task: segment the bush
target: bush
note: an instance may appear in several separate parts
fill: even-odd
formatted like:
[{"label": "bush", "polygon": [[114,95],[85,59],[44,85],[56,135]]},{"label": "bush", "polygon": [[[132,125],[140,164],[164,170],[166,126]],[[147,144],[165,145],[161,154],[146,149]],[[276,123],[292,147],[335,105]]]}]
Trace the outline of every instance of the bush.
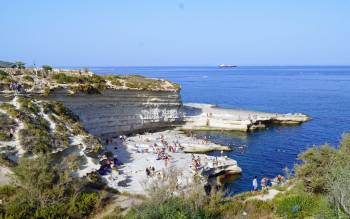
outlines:
[{"label": "bush", "polygon": [[4,80],[8,78],[9,74],[6,72],[2,70],[0,70],[0,80]]},{"label": "bush", "polygon": [[31,113],[36,114],[38,114],[40,111],[39,107],[33,102],[33,99],[23,97],[19,97],[18,100],[18,102],[20,105],[21,110]]},{"label": "bush", "polygon": [[106,82],[103,77],[94,74],[90,76],[77,76],[69,75],[62,73],[60,73],[53,76],[53,80],[54,78],[58,83],[63,84],[80,84],[78,85],[72,85],[69,89],[73,91],[73,93],[78,93],[80,92],[90,94],[99,94],[99,93],[107,88]]},{"label": "bush", "polygon": [[58,73],[53,76],[53,80],[54,79],[58,82],[56,83],[64,84],[73,83],[77,83],[82,82],[78,76],[73,76],[67,75],[63,73]]},{"label": "bush", "polygon": [[177,169],[171,168],[168,171],[163,173],[163,180],[155,180],[146,185],[146,190],[150,197],[141,204],[141,205],[134,208],[127,214],[126,218],[144,218],[142,219],[164,218],[219,218],[220,214],[218,206],[222,199],[222,194],[216,193],[210,196],[207,196],[203,188],[199,182],[187,183],[186,188],[182,188],[179,184],[178,179],[182,177],[180,172]]},{"label": "bush", "polygon": [[13,128],[17,125],[15,121],[8,116],[8,115],[0,113],[0,141],[9,141],[13,140],[13,134],[12,136],[10,135],[11,129],[12,128]]},{"label": "bush", "polygon": [[[102,150],[102,146],[101,142],[97,138],[90,135],[87,135],[83,140],[87,147],[85,152],[91,155],[95,155],[101,151]],[[112,155],[113,157],[113,154]]]},{"label": "bush", "polygon": [[54,69],[49,65],[43,65],[42,67],[44,71],[51,71]]},{"label": "bush", "polygon": [[315,216],[326,218],[331,218],[335,216],[334,212],[329,206],[326,199],[323,197],[305,193],[306,194],[299,194],[285,195],[281,196],[275,200],[276,206],[276,214],[284,218],[304,218],[308,217]]},{"label": "bush", "polygon": [[7,201],[8,201],[11,196],[15,193],[17,188],[15,186],[11,185],[2,185],[4,186],[0,186],[0,200]]},{"label": "bush", "polygon": [[25,69],[25,63],[21,61],[16,61],[15,63],[17,68],[20,69]]},{"label": "bush", "polygon": [[46,114],[50,113],[54,113],[59,116],[64,117],[63,119],[66,120],[70,120],[67,122],[75,122],[79,121],[79,117],[61,103],[59,102],[48,102],[44,104],[44,111]]},{"label": "bush", "polygon": [[8,115],[12,117],[13,118],[17,118],[20,114],[18,110],[16,110],[16,109],[13,105],[5,103],[1,103],[0,106],[0,108],[6,111]]},{"label": "bush", "polygon": [[243,211],[243,203],[238,201],[232,200],[230,199],[219,206],[219,211],[222,212],[224,218],[229,218],[239,214]]},{"label": "bush", "polygon": [[80,93],[91,94],[99,94],[101,93],[99,89],[89,84],[81,84],[83,85],[78,85],[70,87],[71,91],[73,91],[74,94]]},{"label": "bush", "polygon": [[268,218],[272,216],[273,212],[273,205],[272,205],[268,202],[265,201],[252,199],[253,200],[248,200],[244,202],[244,211],[252,218]]},{"label": "bush", "polygon": [[149,203],[141,205],[137,209],[133,209],[125,218],[131,219],[135,218],[140,219],[159,219],[166,218],[170,219],[203,218],[203,219],[208,218],[217,218],[209,216],[204,213],[203,209],[196,210],[191,208],[191,207],[184,199],[174,197],[161,204]]},{"label": "bush", "polygon": [[70,200],[69,208],[68,211],[69,215],[73,215],[77,217],[81,218],[90,214],[97,206],[100,200],[100,198],[97,192],[84,192],[74,197]]},{"label": "bush", "polygon": [[101,198],[100,193],[86,190],[84,182],[72,177],[72,172],[61,163],[49,156],[39,156],[34,159],[23,158],[19,160],[18,166],[14,168],[14,176],[20,187],[0,187],[0,197],[3,202],[0,206],[0,218],[83,218],[88,216],[99,206]]},{"label": "bush", "polygon": [[323,145],[320,147],[314,147],[310,149],[299,155],[298,159],[302,160],[304,162],[300,165],[296,165],[295,168],[296,177],[302,181],[307,191],[315,193],[325,193],[327,189],[327,181],[325,177],[329,171],[329,167],[331,163],[335,158],[337,154],[336,150],[328,145]]}]

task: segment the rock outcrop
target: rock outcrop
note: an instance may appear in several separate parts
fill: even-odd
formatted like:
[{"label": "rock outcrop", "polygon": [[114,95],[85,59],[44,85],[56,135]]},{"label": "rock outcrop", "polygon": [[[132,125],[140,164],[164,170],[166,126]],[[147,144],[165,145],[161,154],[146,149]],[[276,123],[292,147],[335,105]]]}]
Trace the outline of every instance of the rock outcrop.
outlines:
[{"label": "rock outcrop", "polygon": [[103,137],[111,137],[119,135],[153,130],[168,127],[181,121],[180,109],[181,105],[181,101],[179,92],[169,91],[146,91],[124,90],[108,90],[104,91],[100,94],[87,94],[67,95],[65,90],[58,90],[51,93],[49,98],[62,102],[80,118],[80,121],[88,132],[96,136]]},{"label": "rock outcrop", "polygon": [[121,134],[127,134],[164,128],[181,121],[180,110],[181,105],[181,100],[179,92],[180,86],[167,80],[147,78],[142,76],[132,75],[97,75],[87,71],[54,69],[49,71],[42,69],[16,69],[6,68],[0,70],[0,97],[29,96],[36,99],[51,100],[55,100],[61,102],[75,114],[79,116],[80,121],[88,132],[99,137],[114,137]]},{"label": "rock outcrop", "polygon": [[191,104],[185,104],[182,108],[182,112],[185,116],[184,115],[184,120],[185,124],[181,128],[185,130],[218,130],[241,131],[248,131],[260,128],[264,128],[270,124],[300,124],[304,122],[309,121],[311,118],[306,115],[302,114],[285,114],[269,113],[252,111],[236,109],[227,109],[219,108],[213,105],[207,104],[201,104],[193,103]]}]

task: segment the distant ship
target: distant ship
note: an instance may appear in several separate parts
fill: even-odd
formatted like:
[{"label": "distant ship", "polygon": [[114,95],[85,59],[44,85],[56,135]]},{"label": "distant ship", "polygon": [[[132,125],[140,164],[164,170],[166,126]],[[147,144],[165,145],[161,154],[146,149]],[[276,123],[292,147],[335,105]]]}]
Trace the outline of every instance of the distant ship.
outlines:
[{"label": "distant ship", "polygon": [[222,68],[233,68],[238,66],[235,65],[229,65],[225,64],[221,64],[217,67]]}]

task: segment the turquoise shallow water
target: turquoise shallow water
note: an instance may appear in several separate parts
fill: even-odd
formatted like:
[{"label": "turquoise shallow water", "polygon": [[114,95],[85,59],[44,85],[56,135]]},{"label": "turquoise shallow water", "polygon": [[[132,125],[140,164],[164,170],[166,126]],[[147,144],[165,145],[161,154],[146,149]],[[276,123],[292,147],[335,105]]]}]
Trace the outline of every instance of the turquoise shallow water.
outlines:
[{"label": "turquoise shallow water", "polygon": [[[288,113],[300,112],[310,115],[314,120],[299,126],[283,127],[272,127],[267,130],[254,132],[248,134],[236,133],[200,133],[204,135],[209,135],[213,141],[233,146],[234,150],[226,155],[232,158],[236,159],[243,170],[243,174],[235,181],[227,185],[228,191],[232,194],[250,189],[251,181],[254,175],[271,177],[283,173],[283,168],[287,167],[292,168],[295,163],[298,153],[315,144],[317,145],[325,143],[337,145],[342,134],[350,130],[350,67],[285,67],[240,67],[229,69],[222,69],[215,67],[95,67],[90,70],[100,74],[137,74],[152,77],[169,79],[182,85],[181,95],[184,102],[199,102],[216,104],[222,107],[247,109],[271,112]],[[237,147],[244,146],[243,150]]]}]

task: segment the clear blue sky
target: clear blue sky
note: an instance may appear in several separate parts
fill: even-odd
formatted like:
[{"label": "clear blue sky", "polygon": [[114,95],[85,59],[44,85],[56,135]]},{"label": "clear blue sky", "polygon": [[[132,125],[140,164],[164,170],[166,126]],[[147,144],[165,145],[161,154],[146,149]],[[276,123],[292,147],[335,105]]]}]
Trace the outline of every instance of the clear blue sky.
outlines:
[{"label": "clear blue sky", "polygon": [[169,65],[216,65],[221,63],[243,65],[350,65],[350,0],[291,0],[287,1],[275,0],[243,0],[239,1],[229,0],[184,0],[180,1],[164,0],[45,0],[0,0],[0,59],[9,61],[22,60],[30,65],[35,61],[38,65],[47,64],[58,66],[112,66]]}]

